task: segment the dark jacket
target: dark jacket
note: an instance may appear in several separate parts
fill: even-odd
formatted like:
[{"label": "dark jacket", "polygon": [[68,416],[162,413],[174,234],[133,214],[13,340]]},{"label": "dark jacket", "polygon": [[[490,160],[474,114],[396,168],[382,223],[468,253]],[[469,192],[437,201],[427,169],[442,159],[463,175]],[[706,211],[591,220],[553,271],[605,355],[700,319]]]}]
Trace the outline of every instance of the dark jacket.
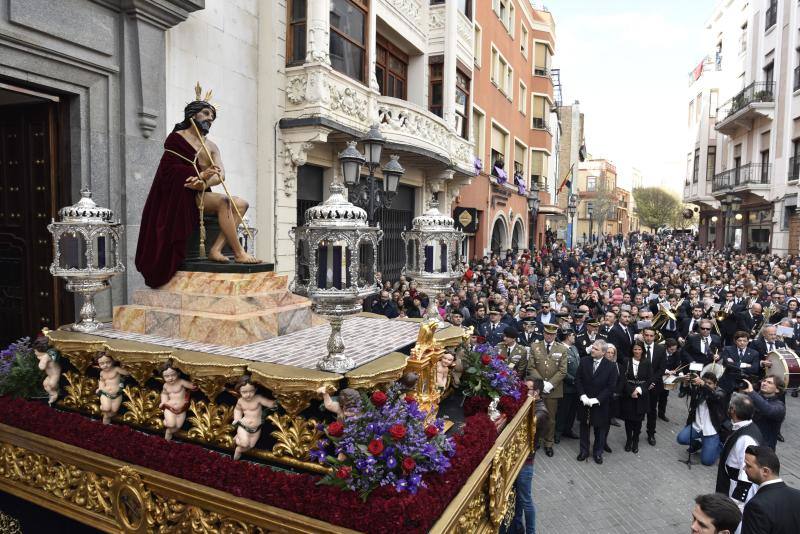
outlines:
[{"label": "dark jacket", "polygon": [[763,444],[775,450],[781,425],[785,417],[786,410],[785,403],[781,400],[779,394],[772,397],[765,397],[759,392],[753,391],[749,395],[755,407],[755,413],[753,420],[758,427],[764,439]]},{"label": "dark jacket", "polygon": [[713,426],[720,438],[722,443],[730,433],[729,424],[727,420],[727,397],[725,392],[722,388],[718,387],[713,390],[704,386],[690,387],[690,397],[689,412],[686,424],[689,425],[693,424],[695,420],[697,409],[703,401],[705,401],[709,412],[709,417]]},{"label": "dark jacket", "polygon": [[634,331],[630,326],[626,327],[617,322],[613,326],[610,330],[607,338],[607,342],[613,344],[617,349],[618,358],[620,360],[629,358],[631,353],[632,341],[634,335]]},{"label": "dark jacket", "polygon": [[399,312],[396,305],[393,301],[389,300],[384,303],[378,298],[373,304],[371,311],[373,313],[386,316],[387,318],[391,319],[395,318],[399,316]]},{"label": "dark jacket", "polygon": [[[626,361],[624,374],[620,377],[618,389],[620,396],[619,400],[620,410],[620,417],[625,420],[640,421],[642,420],[649,407],[649,397],[650,393],[649,388],[654,379],[652,366],[645,356],[640,361],[638,368],[638,372],[634,376],[633,369],[633,359],[630,358]],[[631,396],[638,386],[641,390],[641,394],[635,400]]]},{"label": "dark jacket", "polygon": [[741,534],[795,534],[800,532],[800,490],[788,486],[783,482],[776,482],[761,487],[744,507]]},{"label": "dark jacket", "polygon": [[702,349],[702,337],[698,334],[693,334],[688,337],[683,348],[684,360],[685,363],[698,362],[704,365],[712,362],[714,354],[722,349],[720,337],[713,334],[710,336],[711,342],[705,353]]},{"label": "dark jacket", "polygon": [[495,346],[503,340],[503,334],[508,325],[501,321],[494,325],[489,321],[481,324],[478,329],[478,335],[483,336],[490,345]]},{"label": "dark jacket", "polygon": [[[605,358],[601,359],[597,372],[593,372],[593,357],[581,358],[576,376],[576,395],[580,398],[584,393],[588,397],[597,399],[600,403],[592,407],[590,411],[591,418],[590,422],[592,426],[605,426],[610,418],[610,403],[617,384],[617,374],[614,363]],[[587,409],[579,400],[578,411],[578,417],[585,421]]]}]

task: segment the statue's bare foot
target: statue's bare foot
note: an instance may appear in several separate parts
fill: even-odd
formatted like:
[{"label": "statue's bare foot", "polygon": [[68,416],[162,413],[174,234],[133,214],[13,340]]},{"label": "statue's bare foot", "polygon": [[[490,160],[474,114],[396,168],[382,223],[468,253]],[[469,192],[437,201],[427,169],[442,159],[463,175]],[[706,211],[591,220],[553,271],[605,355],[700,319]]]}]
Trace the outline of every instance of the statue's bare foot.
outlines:
[{"label": "statue's bare foot", "polygon": [[220,252],[218,251],[210,251],[207,256],[209,260],[210,260],[222,263],[228,263],[229,259]]},{"label": "statue's bare foot", "polygon": [[243,252],[243,253],[235,255],[235,262],[243,264],[257,264],[262,261],[249,254]]}]

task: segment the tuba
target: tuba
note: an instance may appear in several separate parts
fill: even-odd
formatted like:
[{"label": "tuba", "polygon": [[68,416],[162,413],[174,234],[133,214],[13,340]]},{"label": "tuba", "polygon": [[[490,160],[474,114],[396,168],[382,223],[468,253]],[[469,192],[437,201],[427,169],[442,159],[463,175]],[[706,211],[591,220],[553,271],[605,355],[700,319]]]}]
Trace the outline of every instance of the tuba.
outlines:
[{"label": "tuba", "polygon": [[731,315],[734,302],[730,301],[725,304],[725,306],[720,308],[717,312],[714,317],[717,322],[721,322],[727,319]]},{"label": "tuba", "polygon": [[660,330],[666,325],[669,320],[676,321],[675,315],[665,305],[660,303],[658,306],[658,313],[652,318],[652,327],[656,333],[656,342],[660,344],[663,340],[663,335]]}]

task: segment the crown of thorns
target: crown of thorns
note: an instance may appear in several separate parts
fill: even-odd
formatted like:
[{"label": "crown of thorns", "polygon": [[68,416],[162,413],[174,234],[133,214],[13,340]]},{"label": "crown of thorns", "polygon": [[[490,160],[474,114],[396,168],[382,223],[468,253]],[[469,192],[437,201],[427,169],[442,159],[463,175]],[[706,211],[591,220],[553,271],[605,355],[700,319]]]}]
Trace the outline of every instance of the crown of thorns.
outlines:
[{"label": "crown of thorns", "polygon": [[[213,90],[208,90],[203,96],[203,90],[201,86],[198,81],[195,86],[195,101],[199,101],[204,102],[211,104],[211,100],[213,92]],[[220,107],[216,104],[212,104],[215,109],[217,109]]]}]

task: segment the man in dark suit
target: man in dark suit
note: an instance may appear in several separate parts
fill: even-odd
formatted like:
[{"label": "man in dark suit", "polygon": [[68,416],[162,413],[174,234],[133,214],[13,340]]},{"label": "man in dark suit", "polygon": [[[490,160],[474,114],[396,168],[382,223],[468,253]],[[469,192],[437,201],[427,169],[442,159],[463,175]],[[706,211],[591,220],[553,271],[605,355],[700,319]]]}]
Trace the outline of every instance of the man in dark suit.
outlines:
[{"label": "man in dark suit", "polygon": [[714,361],[715,355],[723,348],[719,336],[711,333],[712,325],[710,320],[704,319],[700,322],[698,334],[689,335],[683,349],[685,363],[699,362],[705,365]]},{"label": "man in dark suit", "polygon": [[501,314],[500,310],[496,308],[492,308],[489,312],[489,321],[480,325],[478,330],[478,334],[486,339],[486,342],[493,346],[495,346],[503,340],[503,333],[507,325],[501,321]]},{"label": "man in dark suit", "polygon": [[720,387],[730,396],[734,390],[735,386],[735,380],[739,378],[744,378],[752,382],[757,382],[761,371],[761,360],[758,352],[753,349],[748,347],[748,336],[747,332],[741,331],[737,331],[734,336],[735,345],[726,347],[722,350],[720,363],[725,367],[725,372],[720,380]]},{"label": "man in dark suit", "polygon": [[651,326],[643,329],[641,333],[645,346],[645,352],[644,357],[650,362],[652,371],[652,380],[649,389],[646,433],[648,442],[651,446],[655,446],[656,442],[655,436],[657,416],[658,402],[663,386],[663,377],[666,367],[666,351],[664,345],[655,344],[655,331]]},{"label": "man in dark suit", "polygon": [[749,480],[753,483],[759,485],[757,492],[744,506],[741,534],[795,534],[800,532],[800,491],[787,485],[780,477],[780,462],[774,451],[765,446],[750,446],[745,449],[745,471]]},{"label": "man in dark suit", "polygon": [[704,312],[702,304],[697,304],[691,308],[691,312],[689,316],[679,322],[678,331],[678,340],[686,340],[689,334],[698,332],[700,320],[703,318],[703,312]]},{"label": "man in dark suit", "polygon": [[576,393],[580,400],[578,411],[578,418],[580,422],[580,452],[576,459],[580,462],[587,459],[589,455],[589,430],[590,424],[594,429],[594,438],[593,455],[595,462],[599,464],[603,463],[602,454],[604,450],[610,417],[610,402],[617,383],[618,374],[614,363],[604,357],[607,349],[607,343],[602,340],[596,340],[591,349],[591,357],[581,359],[576,376]]},{"label": "man in dark suit", "polygon": [[586,323],[586,331],[577,335],[576,338],[575,345],[581,358],[589,356],[590,347],[596,339],[601,339],[598,334],[599,322],[591,320]]},{"label": "man in dark suit", "polygon": [[619,363],[624,363],[631,355],[631,349],[635,333],[630,325],[631,316],[627,310],[622,310],[619,315],[619,321],[613,325],[608,334],[607,342],[614,345],[617,349],[617,355]]},{"label": "man in dark suit", "polygon": [[737,316],[737,330],[748,332],[753,337],[757,336],[763,324],[762,306],[755,302],[750,308],[750,310],[741,312]]},{"label": "man in dark suit", "polygon": [[523,326],[523,329],[519,336],[518,341],[521,345],[528,347],[534,343],[543,339],[543,331],[540,325],[534,316],[529,316],[524,318],[522,322]]},{"label": "man in dark suit", "polygon": [[773,351],[777,348],[785,348],[786,344],[777,337],[777,328],[774,326],[768,326],[763,329],[762,335],[750,343],[748,346],[758,352],[761,359],[763,359],[769,353]]}]

